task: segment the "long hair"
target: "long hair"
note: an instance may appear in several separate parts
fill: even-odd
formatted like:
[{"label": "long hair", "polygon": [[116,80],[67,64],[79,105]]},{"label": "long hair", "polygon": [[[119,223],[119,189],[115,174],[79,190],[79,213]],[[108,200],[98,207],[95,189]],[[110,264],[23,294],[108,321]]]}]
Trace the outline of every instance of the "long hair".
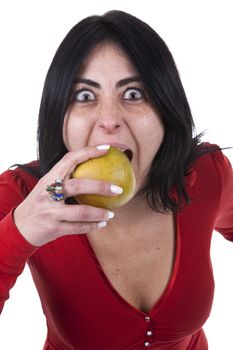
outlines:
[{"label": "long hair", "polygon": [[[165,128],[165,135],[161,146],[154,159],[144,187],[139,193],[146,193],[149,205],[156,210],[177,210],[184,203],[189,203],[189,199],[185,188],[184,179],[188,172],[191,164],[199,156],[199,137],[195,135],[194,123],[188,102],[173,58],[167,46],[160,36],[148,25],[134,16],[121,11],[111,11],[101,16],[91,16],[82,20],[71,29],[58,48],[47,74],[44,86],[39,114],[38,131],[39,158],[42,175],[48,172],[63,156],[67,151],[63,138],[62,130],[64,117],[70,102],[73,83],[87,56],[96,45],[105,41],[111,41],[119,45],[139,73],[152,104],[161,117]],[[175,199],[171,192],[175,187],[177,195]]]}]

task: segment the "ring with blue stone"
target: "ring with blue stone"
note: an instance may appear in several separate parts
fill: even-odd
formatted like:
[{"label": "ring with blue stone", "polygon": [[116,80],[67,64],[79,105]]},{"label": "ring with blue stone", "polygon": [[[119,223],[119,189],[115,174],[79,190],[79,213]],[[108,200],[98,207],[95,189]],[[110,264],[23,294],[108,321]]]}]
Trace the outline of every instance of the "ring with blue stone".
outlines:
[{"label": "ring with blue stone", "polygon": [[62,201],[64,200],[63,187],[63,180],[57,179],[53,183],[47,186],[46,191],[50,193],[49,194],[52,200],[55,201]]}]

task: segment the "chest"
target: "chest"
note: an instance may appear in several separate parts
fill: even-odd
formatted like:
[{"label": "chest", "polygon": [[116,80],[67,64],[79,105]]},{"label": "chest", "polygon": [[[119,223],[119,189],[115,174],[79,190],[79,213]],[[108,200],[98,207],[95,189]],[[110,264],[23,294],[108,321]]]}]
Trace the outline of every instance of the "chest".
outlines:
[{"label": "chest", "polygon": [[[208,226],[210,219],[200,213],[200,217],[196,215],[177,215],[177,221],[175,231],[171,221],[160,225],[147,219],[147,225],[137,225],[141,232],[136,232],[134,239],[130,239],[129,230],[125,232],[125,237],[119,235],[113,236],[110,231],[99,230],[91,235],[72,235],[61,238],[42,247],[32,256],[30,266],[41,300],[46,316],[50,321],[48,326],[55,325],[56,334],[65,339],[67,344],[71,341],[72,345],[78,348],[81,344],[85,344],[85,348],[111,349],[116,348],[120,349],[142,348],[142,343],[149,340],[145,337],[147,324],[142,313],[137,311],[151,311],[150,316],[152,320],[154,339],[157,348],[162,341],[171,346],[171,340],[182,338],[195,332],[203,325],[209,315],[212,303],[214,286],[211,266],[209,258],[209,246],[212,228]],[[155,308],[151,309],[163,294],[162,302],[157,304]],[[99,265],[94,257],[90,245],[99,261]],[[136,310],[125,303],[123,299],[136,308]],[[106,276],[99,270],[103,269]],[[109,287],[110,282],[114,288]],[[119,293],[114,293],[113,288]],[[132,340],[136,341],[133,346]]]},{"label": "chest", "polygon": [[100,264],[103,271],[115,290],[129,303],[136,308],[145,312],[149,311],[162,295],[166,288],[172,273],[175,255],[176,242],[175,227],[173,216],[167,216],[162,220],[158,220],[152,219],[148,222],[137,225],[133,232],[125,231],[114,235],[110,233],[110,229],[106,230],[102,235],[94,233],[88,235],[88,239]]}]

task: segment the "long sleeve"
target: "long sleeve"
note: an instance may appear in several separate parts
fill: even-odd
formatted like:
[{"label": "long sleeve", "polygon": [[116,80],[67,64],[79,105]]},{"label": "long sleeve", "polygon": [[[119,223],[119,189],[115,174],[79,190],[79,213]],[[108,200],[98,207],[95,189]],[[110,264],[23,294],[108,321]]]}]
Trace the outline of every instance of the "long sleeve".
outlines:
[{"label": "long sleeve", "polygon": [[24,199],[28,193],[29,189],[17,172],[9,170],[4,173],[0,176],[0,313],[4,305],[4,303],[9,297],[9,292],[15,283],[17,278],[22,272],[27,261],[37,248],[26,241],[19,231],[14,223],[13,216],[13,211]]},{"label": "long sleeve", "polygon": [[225,156],[220,152],[216,152],[217,154],[214,159],[215,164],[217,171],[219,175],[220,189],[221,189],[220,194],[220,202],[218,214],[215,225],[215,230],[221,233],[227,240],[233,241],[233,174],[232,167],[229,161],[226,156]]}]

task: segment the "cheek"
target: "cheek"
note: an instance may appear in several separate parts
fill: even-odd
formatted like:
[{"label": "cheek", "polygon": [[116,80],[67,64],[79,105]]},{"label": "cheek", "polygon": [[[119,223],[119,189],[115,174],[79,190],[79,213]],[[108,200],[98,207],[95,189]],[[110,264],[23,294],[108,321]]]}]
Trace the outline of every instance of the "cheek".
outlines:
[{"label": "cheek", "polygon": [[161,121],[160,117],[159,117],[153,113],[152,115],[145,119],[144,123],[140,125],[141,129],[141,143],[143,147],[142,146],[143,158],[144,166],[147,167],[145,168],[150,167],[151,162],[154,158],[158,151],[163,141],[165,132],[163,124]]},{"label": "cheek", "polygon": [[142,136],[146,142],[151,149],[155,148],[152,146],[159,147],[164,137],[164,126],[162,122],[160,117],[153,112],[146,114],[145,116],[140,122],[138,126],[138,129],[141,134],[141,138]]},{"label": "cheek", "polygon": [[63,122],[63,127],[62,131],[63,135],[63,141],[66,147],[67,148],[68,148],[67,145],[68,142],[67,137],[67,129],[68,117],[66,114]]},{"label": "cheek", "polygon": [[163,141],[165,132],[164,127],[162,123],[159,118],[156,123],[155,122],[152,128],[150,129],[154,131],[150,133],[151,137],[147,140],[152,143],[150,144],[153,145],[152,149],[153,154],[152,156],[153,158],[160,148],[161,145]]},{"label": "cheek", "polygon": [[87,128],[85,125],[85,121],[80,118],[78,118],[71,113],[68,113],[65,117],[63,125],[63,140],[66,147],[68,151],[74,151],[79,149],[85,146],[88,133],[87,132]]}]

